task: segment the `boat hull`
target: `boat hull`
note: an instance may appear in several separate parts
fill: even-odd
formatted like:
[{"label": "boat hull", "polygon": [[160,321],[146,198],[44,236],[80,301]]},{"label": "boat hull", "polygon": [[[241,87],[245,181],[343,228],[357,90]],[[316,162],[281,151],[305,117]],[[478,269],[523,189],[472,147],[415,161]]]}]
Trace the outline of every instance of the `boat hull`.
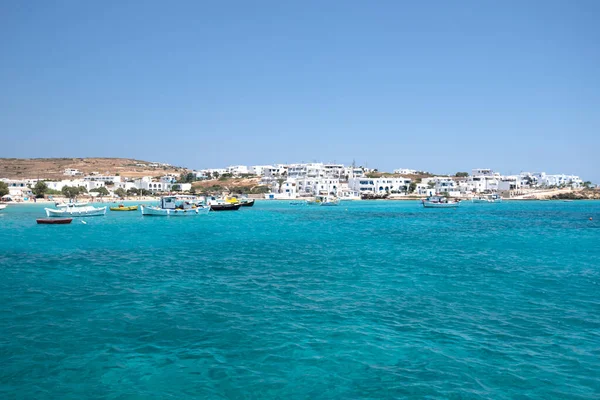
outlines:
[{"label": "boat hull", "polygon": [[234,211],[238,210],[241,206],[241,204],[231,204],[226,203],[222,204],[216,204],[210,205],[211,210],[214,211]]},{"label": "boat hull", "polygon": [[458,207],[460,203],[456,202],[457,203],[439,203],[423,202],[423,207],[428,208],[456,208]]},{"label": "boat hull", "polygon": [[337,201],[327,201],[326,202],[322,202],[321,201],[320,206],[339,206],[339,202]]},{"label": "boat hull", "polygon": [[0,210],[2,210],[6,208],[8,206],[4,204],[0,204]]},{"label": "boat hull", "polygon": [[254,204],[255,200],[254,199],[249,201],[243,202],[240,203],[241,207],[252,207]]},{"label": "boat hull", "polygon": [[148,206],[140,206],[141,211],[142,215],[147,216],[182,216],[180,217],[189,216],[194,216],[203,215],[207,214],[210,210],[210,208],[206,206],[203,206],[195,208],[182,210],[183,209],[163,209],[158,207]]},{"label": "boat hull", "polygon": [[46,214],[49,217],[81,217],[100,216],[104,216],[106,212],[107,207],[106,206],[98,208],[90,207],[92,208],[76,207],[58,210],[54,209],[45,208]]},{"label": "boat hull", "polygon": [[47,219],[37,219],[37,224],[56,224],[60,225],[65,224],[69,224],[72,222],[72,218],[49,218]]},{"label": "boat hull", "polygon": [[110,210],[113,211],[136,211],[138,210],[138,206],[136,205],[137,206],[133,206],[115,207],[110,207]]}]

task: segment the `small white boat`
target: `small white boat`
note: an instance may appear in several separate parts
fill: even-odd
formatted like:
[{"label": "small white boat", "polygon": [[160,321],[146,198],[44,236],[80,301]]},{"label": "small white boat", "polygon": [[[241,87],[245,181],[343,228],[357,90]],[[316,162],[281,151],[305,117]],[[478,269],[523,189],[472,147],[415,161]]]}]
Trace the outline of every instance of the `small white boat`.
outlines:
[{"label": "small white boat", "polygon": [[81,202],[63,203],[55,203],[55,207],[60,208],[65,208],[71,206],[77,207],[81,207],[89,205],[89,202],[85,201]]},{"label": "small white boat", "polygon": [[2,210],[6,208],[8,206],[5,204],[0,204],[0,210]]},{"label": "small white boat", "polygon": [[102,216],[106,214],[107,206],[97,208],[92,206],[79,206],[69,205],[66,207],[62,207],[59,209],[55,209],[45,208],[46,213],[48,217],[79,217],[98,216]]},{"label": "small white boat", "polygon": [[178,195],[176,196],[167,196],[161,197],[160,204],[159,206],[151,206],[141,205],[140,207],[142,215],[147,216],[187,216],[206,215],[210,210],[210,206],[199,204],[197,197],[193,196]]},{"label": "small white boat", "polygon": [[457,208],[461,202],[454,200],[448,200],[448,198],[441,196],[431,196],[426,199],[422,200],[423,207],[428,208]]},{"label": "small white boat", "polygon": [[320,206],[337,206],[340,204],[340,200],[336,197],[332,196],[319,196],[320,198]]},{"label": "small white boat", "polygon": [[502,202],[502,198],[497,194],[489,194],[487,195],[483,195],[474,197],[470,200],[474,203],[498,203]]},{"label": "small white boat", "polygon": [[359,191],[344,191],[340,193],[339,199],[342,201],[351,201],[360,200],[362,199]]},{"label": "small white boat", "polygon": [[266,200],[291,200],[296,198],[296,194],[286,193],[265,193],[264,196]]}]

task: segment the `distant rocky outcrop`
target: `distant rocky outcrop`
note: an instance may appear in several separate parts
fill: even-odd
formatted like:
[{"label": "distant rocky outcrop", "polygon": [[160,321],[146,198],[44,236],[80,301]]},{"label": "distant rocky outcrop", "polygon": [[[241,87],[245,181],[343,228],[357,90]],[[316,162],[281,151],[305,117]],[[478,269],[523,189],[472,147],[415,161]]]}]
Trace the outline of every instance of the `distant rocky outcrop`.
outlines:
[{"label": "distant rocky outcrop", "polygon": [[551,197],[551,199],[560,200],[600,200],[600,190],[589,189],[587,190],[583,190],[558,194]]}]

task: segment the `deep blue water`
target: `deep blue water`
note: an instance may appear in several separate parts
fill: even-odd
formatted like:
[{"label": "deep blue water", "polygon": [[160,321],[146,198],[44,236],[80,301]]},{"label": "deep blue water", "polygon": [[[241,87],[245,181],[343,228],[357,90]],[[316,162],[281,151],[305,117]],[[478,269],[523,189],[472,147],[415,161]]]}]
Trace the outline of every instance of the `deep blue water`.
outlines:
[{"label": "deep blue water", "polygon": [[74,399],[311,398],[379,398],[600,399],[600,202],[518,202],[489,205],[466,204],[457,210],[424,209],[415,202],[348,202],[339,207],[293,207],[284,202],[258,202],[253,208],[189,218],[143,217],[138,212],[112,212],[66,226],[37,226],[34,219],[43,216],[43,206],[10,206],[0,214],[0,399]]}]

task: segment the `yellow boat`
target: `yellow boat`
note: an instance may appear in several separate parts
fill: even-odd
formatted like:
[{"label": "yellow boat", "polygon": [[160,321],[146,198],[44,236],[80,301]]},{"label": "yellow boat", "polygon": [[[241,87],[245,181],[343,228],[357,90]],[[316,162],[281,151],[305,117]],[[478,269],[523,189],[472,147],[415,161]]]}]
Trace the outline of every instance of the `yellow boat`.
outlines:
[{"label": "yellow boat", "polygon": [[113,211],[134,211],[138,210],[138,205],[130,206],[119,205],[118,207],[110,207],[110,210]]},{"label": "yellow boat", "polygon": [[239,202],[239,200],[237,198],[233,197],[226,197],[225,200],[226,203],[233,204],[238,204]]}]

